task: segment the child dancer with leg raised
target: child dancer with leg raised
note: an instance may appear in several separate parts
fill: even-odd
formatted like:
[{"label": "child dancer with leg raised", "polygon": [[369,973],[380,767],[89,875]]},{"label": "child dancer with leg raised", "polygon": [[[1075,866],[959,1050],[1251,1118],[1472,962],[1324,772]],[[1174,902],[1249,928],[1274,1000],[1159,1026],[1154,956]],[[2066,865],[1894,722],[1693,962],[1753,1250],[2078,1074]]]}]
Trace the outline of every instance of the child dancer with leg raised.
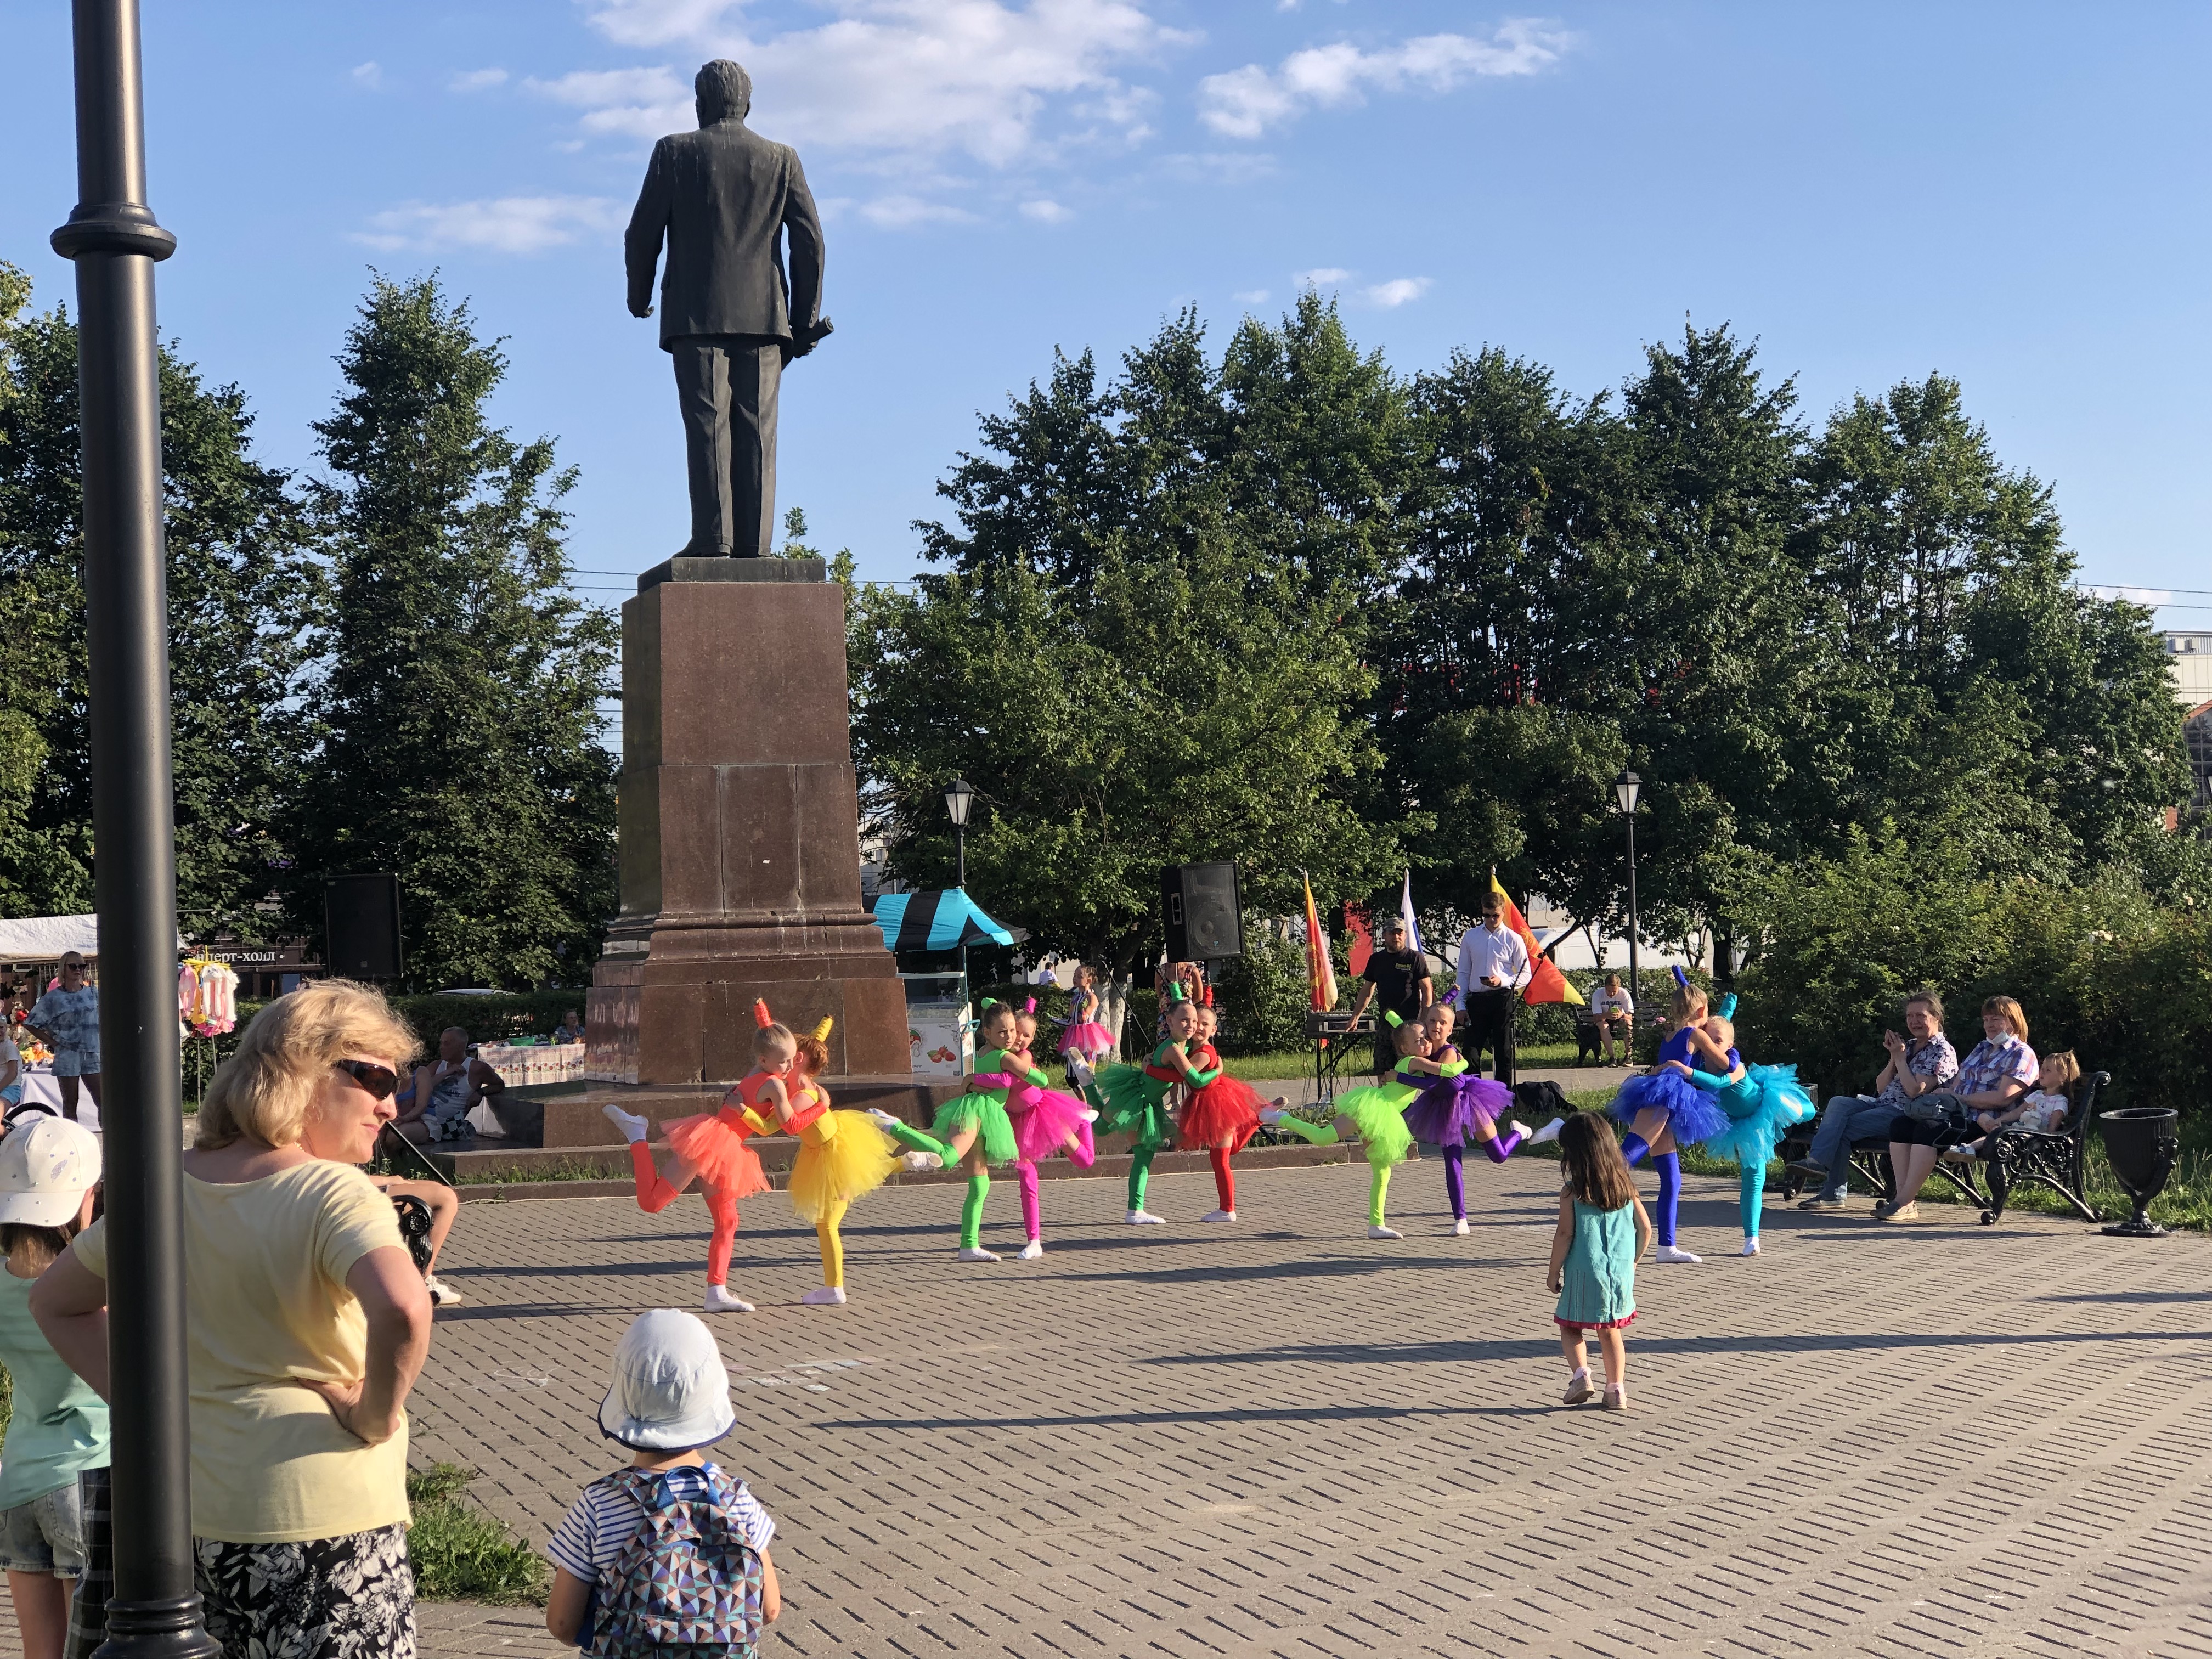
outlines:
[{"label": "child dancer with leg raised", "polygon": [[[1075,969],[1072,994],[1071,1022],[1060,1036],[1056,1048],[1066,1061],[1079,1062],[1086,1071],[1093,1070],[1114,1053],[1115,1045],[1113,1035],[1097,1018],[1102,1007],[1093,969],[1086,963]],[[1071,1076],[1076,1075],[1071,1063]]]},{"label": "child dancer with leg raised", "polygon": [[1007,1074],[1020,1079],[1011,1086],[1006,1103],[1018,1153],[1016,1166],[1026,1241],[1017,1259],[1033,1260],[1042,1257],[1041,1205],[1036,1161],[1062,1149],[1079,1168],[1090,1168],[1096,1158],[1091,1124],[1097,1113],[1079,1098],[1042,1086],[1043,1072],[1036,1066],[1034,1047],[1038,1030],[1034,997],[1016,1018],[1017,1047],[1007,1054]]},{"label": "child dancer with leg raised", "polygon": [[673,1121],[664,1127],[673,1159],[666,1177],[657,1170],[647,1143],[651,1127],[647,1120],[608,1103],[602,1110],[629,1141],[637,1203],[647,1213],[659,1213],[696,1180],[708,1206],[711,1226],[703,1308],[708,1311],[753,1311],[752,1306],[727,1291],[726,1282],[742,1198],[771,1188],[757,1154],[746,1143],[751,1134],[766,1130],[775,1105],[785,1098],[784,1082],[796,1053],[795,1039],[787,1029],[771,1021],[764,1004],[756,1003],[755,1069],[726,1094],[718,1111]]},{"label": "child dancer with leg raised", "polygon": [[1213,1079],[1196,1067],[1188,1052],[1195,1047],[1199,1022],[1195,1007],[1179,982],[1170,981],[1163,991],[1167,1034],[1143,1067],[1109,1064],[1097,1071],[1096,1088],[1100,1115],[1094,1127],[1099,1134],[1128,1130],[1133,1136],[1125,1221],[1130,1224],[1164,1224],[1163,1219],[1145,1209],[1150,1167],[1174,1130],[1164,1101],[1170,1091],[1182,1083],[1200,1087]]},{"label": "child dancer with leg raised", "polygon": [[1386,1224],[1386,1205],[1391,1170],[1409,1155],[1413,1141],[1403,1114],[1418,1092],[1418,1073],[1407,1071],[1407,1060],[1426,1058],[1428,1045],[1425,1030],[1418,1021],[1406,1022],[1388,1011],[1382,1018],[1393,1029],[1393,1043],[1400,1060],[1389,1082],[1352,1089],[1334,1097],[1333,1121],[1318,1126],[1289,1115],[1285,1108],[1273,1105],[1260,1115],[1262,1121],[1316,1145],[1331,1145],[1357,1136],[1370,1166],[1370,1238],[1395,1240],[1403,1235]]},{"label": "child dancer with leg raised", "polygon": [[[1455,1015],[1448,1005],[1432,1004],[1420,1016],[1430,1048],[1423,1059],[1401,1063],[1401,1069],[1419,1080],[1419,1092],[1404,1111],[1407,1127],[1415,1139],[1437,1145],[1443,1155],[1447,1198],[1452,1207],[1455,1235],[1468,1234],[1462,1163],[1467,1144],[1472,1139],[1493,1163],[1503,1164],[1528,1134],[1526,1126],[1505,1118],[1515,1100],[1510,1087],[1471,1073],[1462,1054],[1450,1041]],[[1496,1126],[1502,1121],[1510,1122],[1504,1133]]]},{"label": "child dancer with leg raised", "polygon": [[792,1096],[778,1115],[782,1127],[797,1134],[801,1143],[793,1165],[788,1191],[795,1212],[815,1225],[824,1273],[824,1285],[801,1297],[804,1305],[843,1305],[846,1302],[841,1223],[851,1202],[881,1186],[900,1164],[900,1155],[892,1139],[864,1111],[832,1109],[827,1091],[818,1081],[830,1060],[826,1043],[833,1022],[825,1018],[810,1035],[797,1038]]},{"label": "child dancer with leg raised", "polygon": [[1559,1298],[1554,1312],[1562,1350],[1571,1371],[1564,1403],[1578,1406],[1594,1395],[1584,1340],[1590,1330],[1598,1332],[1607,1371],[1603,1407],[1613,1411],[1626,1411],[1624,1329],[1636,1316],[1633,1293],[1634,1267],[1650,1242],[1653,1229],[1638,1196],[1632,1175],[1608,1128],[1595,1113],[1579,1113],[1563,1121],[1559,1139],[1564,1180],[1547,1285]]},{"label": "child dancer with leg raised", "polygon": [[[1815,1105],[1797,1080],[1795,1066],[1747,1066],[1739,1060],[1724,1076],[1671,1060],[1668,1065],[1693,1086],[1710,1094],[1726,1116],[1726,1126],[1696,1144],[1709,1157],[1738,1163],[1740,1172],[1739,1207],[1744,1241],[1739,1254],[1747,1258],[1760,1254],[1759,1231],[1766,1167],[1785,1128],[1809,1120],[1815,1115]],[[1732,993],[1723,997],[1720,1011],[1705,1020],[1702,1029],[1710,1046],[1733,1059],[1736,1054],[1732,1017],[1737,1000]]]},{"label": "child dancer with leg raised", "polygon": [[958,1165],[967,1170],[969,1179],[962,1213],[958,1261],[979,1262],[999,1261],[998,1255],[981,1247],[979,1231],[990,1184],[989,1168],[1014,1162],[1019,1152],[1006,1105],[1010,1090],[1021,1081],[1046,1082],[1046,1074],[1026,1067],[1019,1078],[1013,1074],[1008,1052],[1018,1042],[1014,1010],[1006,1005],[986,1000],[978,1034],[986,1045],[974,1058],[966,1091],[941,1106],[930,1132],[922,1132],[878,1109],[868,1115],[903,1146],[939,1157],[947,1169]]}]

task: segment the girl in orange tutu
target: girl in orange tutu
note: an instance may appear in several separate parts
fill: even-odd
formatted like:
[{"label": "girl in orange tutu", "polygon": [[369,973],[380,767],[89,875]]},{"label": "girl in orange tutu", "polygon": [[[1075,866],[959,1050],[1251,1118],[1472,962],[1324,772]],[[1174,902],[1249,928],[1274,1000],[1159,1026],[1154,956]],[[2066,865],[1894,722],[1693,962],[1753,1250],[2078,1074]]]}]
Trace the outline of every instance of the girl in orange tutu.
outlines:
[{"label": "girl in orange tutu", "polygon": [[673,1158],[666,1176],[656,1168],[647,1143],[650,1122],[609,1102],[602,1110],[629,1140],[637,1202],[647,1213],[658,1213],[696,1181],[706,1200],[712,1224],[703,1308],[708,1311],[753,1311],[752,1305],[731,1294],[726,1285],[738,1218],[738,1200],[770,1188],[757,1153],[746,1144],[751,1134],[767,1130],[778,1104],[788,1104],[783,1079],[792,1068],[796,1042],[787,1028],[768,1021],[765,1005],[756,1004],[755,1070],[726,1093],[718,1111],[672,1121],[664,1127]]},{"label": "girl in orange tutu", "polygon": [[[1231,1223],[1237,1220],[1235,1182],[1230,1159],[1247,1144],[1260,1126],[1259,1110],[1265,1103],[1249,1085],[1226,1074],[1214,1043],[1219,1024],[1208,987],[1198,1012],[1200,1024],[1190,1091],[1178,1121],[1178,1137],[1183,1146],[1206,1148],[1217,1186],[1218,1208],[1200,1218],[1206,1223]],[[1286,1097],[1272,1102],[1277,1107],[1288,1105]]]},{"label": "girl in orange tutu", "polygon": [[841,1222],[851,1202],[881,1186],[902,1162],[896,1144],[864,1111],[831,1109],[827,1091],[818,1081],[830,1060],[825,1042],[833,1022],[825,1018],[811,1035],[796,1039],[796,1063],[788,1084],[793,1097],[778,1114],[781,1125],[798,1135],[801,1144],[793,1163],[788,1190],[795,1211],[815,1225],[824,1271],[824,1285],[800,1298],[806,1306],[845,1304]]},{"label": "girl in orange tutu", "polygon": [[1077,1167],[1088,1169],[1096,1159],[1091,1123],[1097,1114],[1080,1099],[1042,1086],[1033,1050],[1039,1028],[1034,997],[1016,1017],[1016,1046],[1006,1051],[1010,1075],[1017,1079],[1008,1091],[1006,1105],[1019,1154],[1016,1165],[1026,1242],[1018,1259],[1035,1260],[1043,1254],[1041,1238],[1041,1206],[1036,1160],[1064,1148]]}]

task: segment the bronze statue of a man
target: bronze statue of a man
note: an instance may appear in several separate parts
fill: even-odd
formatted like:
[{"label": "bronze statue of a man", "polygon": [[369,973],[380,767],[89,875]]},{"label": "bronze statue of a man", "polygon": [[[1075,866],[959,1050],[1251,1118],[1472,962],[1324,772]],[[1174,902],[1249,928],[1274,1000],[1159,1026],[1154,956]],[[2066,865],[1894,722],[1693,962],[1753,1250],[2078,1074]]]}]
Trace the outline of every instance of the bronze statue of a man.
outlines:
[{"label": "bronze statue of a man", "polygon": [[[820,222],[795,152],[748,130],[750,78],[737,63],[718,59],[702,67],[695,83],[699,129],[659,140],[624,240],[629,308],[635,318],[652,317],[653,276],[665,236],[668,257],[661,289],[660,343],[672,356],[687,442],[692,534],[679,556],[766,556],[772,552],[778,397],[781,371],[788,358],[805,355],[832,327],[821,313],[824,250]],[[787,277],[781,242],[788,234]]]}]

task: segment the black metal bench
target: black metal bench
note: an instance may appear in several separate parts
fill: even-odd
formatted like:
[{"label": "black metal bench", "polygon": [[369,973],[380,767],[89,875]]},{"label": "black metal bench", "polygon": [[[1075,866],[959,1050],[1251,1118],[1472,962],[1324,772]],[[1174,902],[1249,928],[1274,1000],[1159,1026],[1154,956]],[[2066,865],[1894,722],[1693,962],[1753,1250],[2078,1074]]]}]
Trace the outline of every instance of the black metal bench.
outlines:
[{"label": "black metal bench", "polygon": [[[1983,1137],[1984,1152],[1970,1164],[1939,1158],[1935,1171],[1980,1212],[1981,1224],[1992,1226],[2001,1218],[2014,1190],[2024,1182],[2045,1186],[2061,1195],[2083,1219],[2094,1222],[2100,1218],[2087,1200],[2086,1183],[2087,1142],[2099,1092],[2111,1080],[2109,1072],[2084,1073],[2069,1090],[2072,1106],[2066,1121],[2055,1130],[2042,1133],[2012,1126]],[[1869,1184],[1880,1187],[1886,1200],[1895,1201],[1896,1183],[1887,1139],[1862,1139],[1850,1149],[1853,1169]],[[1785,1164],[1808,1156],[1816,1121],[1792,1127],[1778,1150]],[[1784,1200],[1794,1200],[1810,1183],[1804,1175],[1789,1170],[1780,1188]]]}]

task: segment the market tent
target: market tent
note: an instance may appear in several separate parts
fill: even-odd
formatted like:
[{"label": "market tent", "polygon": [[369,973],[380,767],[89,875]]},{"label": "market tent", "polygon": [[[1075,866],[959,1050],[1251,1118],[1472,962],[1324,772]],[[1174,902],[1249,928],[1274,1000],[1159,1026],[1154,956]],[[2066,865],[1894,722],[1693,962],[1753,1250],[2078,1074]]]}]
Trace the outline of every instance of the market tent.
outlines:
[{"label": "market tent", "polygon": [[[99,955],[97,915],[88,915],[0,920],[0,962],[53,962],[71,950],[92,959]],[[180,933],[177,947],[180,952],[186,947]]]},{"label": "market tent", "polygon": [[885,893],[866,902],[883,933],[887,946],[895,951],[945,951],[987,943],[1011,945],[1016,942],[1014,934],[981,910],[961,888],[906,893]]}]

